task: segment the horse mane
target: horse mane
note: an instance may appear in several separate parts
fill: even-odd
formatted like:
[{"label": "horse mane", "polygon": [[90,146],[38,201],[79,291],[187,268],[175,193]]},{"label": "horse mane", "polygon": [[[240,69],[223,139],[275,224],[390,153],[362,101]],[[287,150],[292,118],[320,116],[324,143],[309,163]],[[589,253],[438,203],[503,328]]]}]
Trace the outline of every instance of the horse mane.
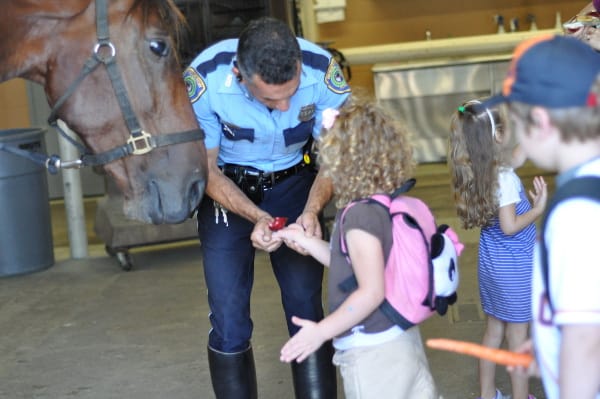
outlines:
[{"label": "horse mane", "polygon": [[180,47],[185,29],[188,29],[187,21],[182,13],[173,0],[135,0],[128,12],[130,16],[135,10],[140,9],[143,17],[142,23],[145,30],[150,14],[156,12],[163,26],[167,31],[173,41],[173,48],[176,49],[175,56],[179,63],[179,59]]}]

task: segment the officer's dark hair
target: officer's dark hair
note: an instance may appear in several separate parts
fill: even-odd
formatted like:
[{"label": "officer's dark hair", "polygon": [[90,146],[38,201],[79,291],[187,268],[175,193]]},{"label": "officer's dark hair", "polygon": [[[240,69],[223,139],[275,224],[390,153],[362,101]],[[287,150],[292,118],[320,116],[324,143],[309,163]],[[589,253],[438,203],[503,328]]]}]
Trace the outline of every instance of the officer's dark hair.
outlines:
[{"label": "officer's dark hair", "polygon": [[293,79],[296,75],[302,55],[298,42],[292,31],[283,21],[270,17],[263,17],[250,22],[240,35],[237,50],[237,66],[244,80],[251,80],[256,74],[267,84],[283,84]]}]

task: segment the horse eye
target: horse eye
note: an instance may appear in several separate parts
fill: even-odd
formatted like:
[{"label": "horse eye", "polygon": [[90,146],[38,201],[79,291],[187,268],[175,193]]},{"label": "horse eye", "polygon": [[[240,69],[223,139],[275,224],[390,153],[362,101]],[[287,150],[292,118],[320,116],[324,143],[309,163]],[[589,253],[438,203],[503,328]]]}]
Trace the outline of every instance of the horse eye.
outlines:
[{"label": "horse eye", "polygon": [[156,39],[150,41],[150,50],[156,55],[160,57],[165,57],[168,53],[169,48],[166,42],[162,40]]}]

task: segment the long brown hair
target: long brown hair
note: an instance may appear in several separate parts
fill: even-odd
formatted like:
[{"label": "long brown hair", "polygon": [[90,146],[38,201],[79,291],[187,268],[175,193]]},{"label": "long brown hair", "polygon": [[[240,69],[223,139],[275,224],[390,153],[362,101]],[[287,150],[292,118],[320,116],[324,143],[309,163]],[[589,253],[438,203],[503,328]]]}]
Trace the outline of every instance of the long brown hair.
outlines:
[{"label": "long brown hair", "polygon": [[498,206],[496,195],[498,187],[498,168],[501,162],[502,154],[495,140],[496,134],[502,134],[502,122],[498,110],[484,108],[479,101],[473,100],[462,105],[452,117],[449,140],[448,163],[450,170],[452,187],[457,213],[463,227],[467,229],[486,226],[496,217]]}]

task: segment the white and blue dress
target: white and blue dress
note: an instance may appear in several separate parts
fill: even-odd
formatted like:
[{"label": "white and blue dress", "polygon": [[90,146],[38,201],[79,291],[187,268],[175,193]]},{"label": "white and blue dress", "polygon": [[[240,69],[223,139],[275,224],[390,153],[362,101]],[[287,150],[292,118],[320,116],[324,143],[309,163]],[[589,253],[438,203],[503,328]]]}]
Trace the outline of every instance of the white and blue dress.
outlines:
[{"label": "white and blue dress", "polygon": [[[531,321],[532,315],[530,306],[533,260],[533,252],[536,236],[536,227],[534,222],[513,235],[506,235],[501,229],[497,216],[490,225],[481,229],[479,247],[478,274],[480,297],[483,310],[486,314],[506,322],[518,323]],[[532,209],[521,181],[512,168],[502,167],[499,172],[498,202],[500,207],[515,204],[517,216]]]}]

